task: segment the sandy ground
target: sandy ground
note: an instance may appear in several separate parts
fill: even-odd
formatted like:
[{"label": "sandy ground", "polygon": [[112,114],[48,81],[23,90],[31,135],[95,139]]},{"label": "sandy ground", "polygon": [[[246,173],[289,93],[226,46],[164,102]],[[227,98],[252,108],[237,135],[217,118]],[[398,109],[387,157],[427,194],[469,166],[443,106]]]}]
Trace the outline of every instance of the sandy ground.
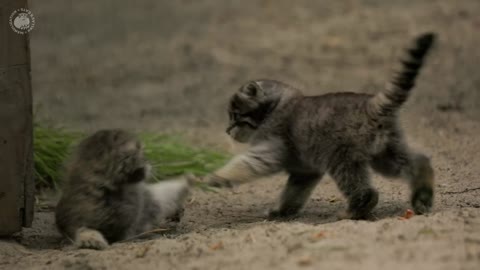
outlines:
[{"label": "sandy ground", "polygon": [[32,0],[30,6],[36,17],[36,27],[31,36],[33,87],[37,119],[74,129],[85,130],[113,127],[160,132],[180,132],[193,143],[235,153],[239,149],[232,146],[224,134],[227,99],[240,84],[251,78],[270,78],[282,80],[314,94],[346,90],[372,93],[382,89],[396,56],[414,34],[427,30],[439,32],[439,42],[401,116],[411,144],[431,155],[436,174],[436,193],[434,213],[405,220],[397,219],[409,206],[407,185],[399,181],[387,181],[375,175],[374,182],[382,194],[373,221],[337,220],[334,215],[345,207],[345,202],[328,176],[320,183],[302,214],[294,220],[281,222],[264,221],[264,211],[273,205],[285,180],[285,176],[274,177],[215,194],[195,190],[186,208],[185,216],[176,229],[152,240],[115,244],[106,251],[76,250],[63,243],[53,227],[52,205],[40,197],[34,225],[13,238],[0,240],[0,269],[350,269],[480,269],[480,75],[478,71],[480,32],[480,1],[383,1],[379,0],[359,1],[254,1],[189,0],[175,1],[138,0],[134,1],[100,1]]}]

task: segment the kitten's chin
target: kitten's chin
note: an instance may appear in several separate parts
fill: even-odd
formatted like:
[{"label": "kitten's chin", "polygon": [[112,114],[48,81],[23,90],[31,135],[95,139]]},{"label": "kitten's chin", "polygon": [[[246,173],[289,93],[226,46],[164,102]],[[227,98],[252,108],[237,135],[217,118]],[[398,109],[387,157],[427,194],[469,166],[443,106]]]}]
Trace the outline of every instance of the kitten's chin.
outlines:
[{"label": "kitten's chin", "polygon": [[241,143],[248,143],[254,131],[248,128],[235,128],[231,130],[229,134],[234,141]]},{"label": "kitten's chin", "polygon": [[232,136],[232,137],[235,142],[242,143],[246,143],[248,142],[248,138],[240,137],[236,137]]}]

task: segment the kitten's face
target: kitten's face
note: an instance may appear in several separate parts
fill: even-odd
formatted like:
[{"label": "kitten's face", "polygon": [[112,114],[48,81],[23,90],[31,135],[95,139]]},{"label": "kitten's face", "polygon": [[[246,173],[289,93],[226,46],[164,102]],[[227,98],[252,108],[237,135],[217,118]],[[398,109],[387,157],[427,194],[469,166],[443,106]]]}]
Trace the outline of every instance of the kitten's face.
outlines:
[{"label": "kitten's face", "polygon": [[229,125],[226,131],[233,139],[239,142],[244,143],[248,142],[257,130],[266,116],[266,108],[269,107],[265,103],[266,99],[264,93],[258,84],[254,82],[249,82],[241,87],[231,98],[228,111],[229,117]]},{"label": "kitten's face", "polygon": [[100,130],[82,142],[79,148],[79,158],[86,162],[87,166],[91,167],[94,172],[103,176],[110,181],[112,185],[117,185],[140,182],[146,179],[149,171],[149,165],[144,155],[143,148],[141,144],[136,137],[129,133],[121,130]]}]

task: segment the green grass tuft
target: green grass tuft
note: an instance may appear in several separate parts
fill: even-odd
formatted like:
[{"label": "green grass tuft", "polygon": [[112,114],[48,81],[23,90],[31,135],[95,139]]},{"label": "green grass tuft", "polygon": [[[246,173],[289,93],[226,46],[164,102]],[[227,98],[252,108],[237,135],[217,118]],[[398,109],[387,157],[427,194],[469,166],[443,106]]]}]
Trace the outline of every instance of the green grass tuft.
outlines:
[{"label": "green grass tuft", "polygon": [[211,172],[224,164],[228,158],[227,155],[203,148],[196,148],[186,144],[176,137],[164,135],[146,134],[141,134],[140,138],[143,142],[145,146],[145,153],[151,164],[154,170],[154,176],[155,180],[159,180],[176,176],[187,173],[191,173],[195,175],[204,175]]},{"label": "green grass tuft", "polygon": [[[207,149],[194,147],[184,143],[178,136],[152,134],[152,133],[139,134],[139,136],[145,146],[145,153],[153,168],[153,174],[152,181],[159,181],[188,173],[201,176],[206,174],[218,168],[224,164],[228,158],[228,155]],[[73,132],[58,128],[47,127],[36,124],[34,127],[34,171],[37,187],[58,189],[61,182],[61,172],[63,163],[68,156],[72,147],[82,139],[86,135],[78,132]]]},{"label": "green grass tuft", "polygon": [[34,174],[37,187],[47,187],[57,189],[60,181],[62,164],[68,156],[71,146],[84,136],[80,133],[69,132],[64,129],[44,127],[35,123],[34,128]]}]

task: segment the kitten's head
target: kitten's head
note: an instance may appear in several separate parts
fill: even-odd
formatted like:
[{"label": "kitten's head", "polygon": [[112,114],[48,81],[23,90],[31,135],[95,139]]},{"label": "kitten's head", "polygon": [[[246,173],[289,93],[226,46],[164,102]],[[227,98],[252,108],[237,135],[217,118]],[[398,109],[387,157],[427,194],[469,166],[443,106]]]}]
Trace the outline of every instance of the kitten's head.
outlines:
[{"label": "kitten's head", "polygon": [[86,166],[85,170],[92,170],[91,173],[99,175],[100,179],[104,179],[109,183],[103,183],[107,186],[116,186],[125,184],[136,183],[142,181],[147,177],[149,169],[148,163],[144,155],[142,144],[134,135],[119,129],[113,129],[109,130],[102,130],[98,131],[81,142],[78,147],[77,151],[76,158],[73,162],[77,162]]},{"label": "kitten's head", "polygon": [[235,140],[242,143],[248,142],[272,111],[275,107],[278,101],[278,96],[273,94],[270,88],[265,88],[265,85],[269,86],[267,81],[251,81],[239,87],[241,88],[231,97],[228,110],[229,118],[229,124],[226,132]]}]

